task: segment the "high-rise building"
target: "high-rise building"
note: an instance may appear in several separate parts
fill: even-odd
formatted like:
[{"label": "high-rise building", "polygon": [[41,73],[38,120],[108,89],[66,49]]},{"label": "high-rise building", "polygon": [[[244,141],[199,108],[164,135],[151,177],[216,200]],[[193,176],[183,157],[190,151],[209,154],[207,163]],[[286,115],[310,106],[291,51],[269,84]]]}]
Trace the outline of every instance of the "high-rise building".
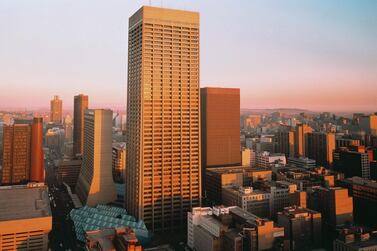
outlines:
[{"label": "high-rise building", "polygon": [[200,206],[201,200],[200,126],[199,89],[199,13],[193,12],[144,6],[137,11],[129,20],[129,29],[127,115],[127,140],[126,197],[125,206],[130,213],[143,220],[152,231],[162,231],[174,228],[182,228],[186,223],[186,214],[194,207]]},{"label": "high-rise building", "polygon": [[307,155],[305,154],[306,146],[305,148],[306,142],[306,134],[313,132],[313,130],[309,125],[305,124],[300,124],[296,126],[294,138],[295,154],[296,157],[304,157]]},{"label": "high-rise building", "polygon": [[112,110],[96,109],[87,109],[84,114],[84,148],[82,165],[79,176],[76,188],[76,193],[84,205],[93,206],[100,204],[106,204],[116,200],[116,193],[112,175]]},{"label": "high-rise building", "polygon": [[201,119],[201,136],[202,158],[202,171],[204,172],[207,167],[229,166],[240,165],[241,163],[240,146],[240,90],[236,88],[201,88],[200,93]]},{"label": "high-rise building", "polygon": [[277,143],[277,152],[279,153],[283,153],[288,157],[294,157],[295,147],[295,142],[294,137],[295,133],[293,128],[291,127],[287,127],[289,128],[283,128],[277,133],[275,138]]},{"label": "high-rise building", "polygon": [[308,250],[308,248],[317,248],[321,246],[321,234],[322,236],[321,227],[321,213],[306,208],[296,207],[288,207],[278,214],[278,225],[284,227],[285,239],[289,240],[289,250]]},{"label": "high-rise building", "polygon": [[73,126],[72,119],[70,115],[66,115],[64,119],[64,124],[65,140],[67,142],[72,143],[73,139]]},{"label": "high-rise building", "polygon": [[370,165],[368,153],[360,151],[352,151],[346,148],[339,148],[334,150],[333,157],[334,161],[333,165],[335,170],[344,173],[345,178],[351,178],[356,176],[368,179],[370,178]]},{"label": "high-rise building", "polygon": [[16,124],[14,125],[4,125],[3,130],[3,163],[1,184],[13,184],[22,182],[30,180],[31,140],[31,126],[27,124]]},{"label": "high-rise building", "polygon": [[333,227],[342,226],[348,223],[353,223],[353,198],[348,195],[348,189],[337,187],[326,188],[318,186],[319,187],[313,187],[308,190],[308,208],[321,212],[324,223],[329,226]]},{"label": "high-rise building", "polygon": [[377,115],[373,114],[365,116],[363,116],[359,117],[359,123],[360,129],[364,131],[369,134],[376,135],[377,135]]},{"label": "high-rise building", "polygon": [[333,159],[333,152],[335,149],[335,134],[331,133],[314,132],[306,134],[306,157],[310,158],[315,160],[318,165],[322,165],[328,167],[332,165]]},{"label": "high-rise building", "polygon": [[88,96],[81,94],[80,95],[74,96],[74,126],[73,133],[74,151],[74,155],[78,154],[82,155],[83,151],[84,127],[84,113],[87,108],[88,110]]},{"label": "high-rise building", "polygon": [[38,117],[33,119],[33,123],[31,126],[31,163],[30,180],[33,181],[40,182],[44,182],[44,164],[43,141],[43,119],[42,117]]},{"label": "high-rise building", "polygon": [[58,97],[60,96],[54,96],[54,97],[50,102],[50,121],[57,124],[62,124],[62,100]]},{"label": "high-rise building", "polygon": [[0,187],[0,250],[29,250],[48,251],[48,235],[52,228],[52,218],[47,188],[43,183],[30,183],[26,185]]},{"label": "high-rise building", "polygon": [[373,227],[377,225],[377,217],[373,217],[377,211],[377,182],[369,180],[358,177],[353,177],[339,182],[341,186],[346,188],[349,190],[349,194],[353,197],[353,205],[354,211],[355,221],[361,224]]},{"label": "high-rise building", "polygon": [[81,159],[64,159],[56,162],[56,174],[58,182],[67,184],[73,190],[76,186],[80,172],[82,161]]}]

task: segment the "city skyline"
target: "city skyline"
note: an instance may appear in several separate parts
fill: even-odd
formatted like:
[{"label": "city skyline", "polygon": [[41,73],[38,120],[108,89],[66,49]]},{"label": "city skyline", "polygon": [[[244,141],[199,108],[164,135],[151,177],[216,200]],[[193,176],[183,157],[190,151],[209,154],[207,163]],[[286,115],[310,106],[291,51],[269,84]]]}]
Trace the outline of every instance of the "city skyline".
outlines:
[{"label": "city skyline", "polygon": [[[309,1],[305,2],[293,1],[266,4],[261,1],[245,2],[237,1],[207,2],[193,1],[163,1],[163,7],[197,11],[201,13],[201,86],[241,87],[241,108],[300,108],[315,111],[350,112],[373,112],[377,104],[377,74],[375,70],[377,63],[377,51],[374,45],[377,41],[377,33],[374,29],[377,19],[374,13],[377,3],[372,1],[355,2],[349,1]],[[1,5],[8,11],[0,19],[1,23],[0,32],[7,38],[0,41],[2,76],[0,86],[7,89],[7,95],[1,95],[0,109],[34,109],[47,108],[49,99],[54,95],[62,96],[64,106],[62,110],[72,110],[72,97],[78,93],[87,93],[92,99],[93,108],[105,108],[120,109],[125,108],[126,99],[127,45],[127,18],[142,5],[148,5],[150,1],[112,1],[104,3],[93,1],[89,8],[84,2],[68,4],[41,2],[36,3],[2,1]],[[161,1],[151,1],[152,6],[160,6]],[[360,88],[369,90],[361,93]]]}]

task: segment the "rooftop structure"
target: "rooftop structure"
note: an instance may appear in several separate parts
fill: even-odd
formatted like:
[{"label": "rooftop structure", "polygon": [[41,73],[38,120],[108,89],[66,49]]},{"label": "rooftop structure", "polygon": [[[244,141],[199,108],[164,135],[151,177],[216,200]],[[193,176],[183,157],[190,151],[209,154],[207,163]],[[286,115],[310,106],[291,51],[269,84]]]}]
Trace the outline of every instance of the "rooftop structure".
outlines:
[{"label": "rooftop structure", "polygon": [[108,206],[99,204],[95,207],[90,207],[86,206],[79,209],[74,209],[70,212],[70,216],[74,223],[76,234],[77,239],[80,241],[85,242],[85,232],[95,230],[101,230],[107,228],[111,228],[128,227],[132,229],[135,233],[138,240],[143,244],[149,241],[149,233],[143,221],[141,220],[137,221],[134,216],[127,214],[126,210],[122,208]]},{"label": "rooftop structure", "polygon": [[26,185],[4,186],[0,188],[0,250],[40,250],[45,251],[48,247],[48,234],[52,228],[52,219],[47,187],[42,183],[30,183]]}]

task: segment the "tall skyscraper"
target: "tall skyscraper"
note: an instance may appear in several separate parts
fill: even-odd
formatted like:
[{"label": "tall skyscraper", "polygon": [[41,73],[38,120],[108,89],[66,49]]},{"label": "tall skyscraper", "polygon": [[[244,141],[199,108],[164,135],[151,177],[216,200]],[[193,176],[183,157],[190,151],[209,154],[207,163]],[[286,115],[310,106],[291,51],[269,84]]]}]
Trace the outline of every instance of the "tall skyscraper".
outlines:
[{"label": "tall skyscraper", "polygon": [[41,117],[37,117],[33,119],[33,123],[31,127],[31,165],[30,180],[32,181],[43,182],[44,180],[44,164],[43,141],[43,118]]},{"label": "tall skyscraper", "polygon": [[112,174],[112,110],[92,109],[86,109],[84,116],[84,148],[82,165],[76,188],[76,192],[83,205],[94,206],[98,204],[106,204],[116,200],[116,194]]},{"label": "tall skyscraper", "polygon": [[306,148],[306,134],[309,133],[313,132],[313,130],[309,125],[305,124],[300,124],[296,126],[296,128],[294,137],[295,155],[297,157],[304,157],[306,156],[305,152]]},{"label": "tall skyscraper", "polygon": [[335,149],[336,142],[335,141],[335,134],[332,133],[314,132],[306,134],[306,154],[308,158],[316,160],[316,164],[322,165],[328,167],[332,165],[333,159],[333,152]]},{"label": "tall skyscraper", "polygon": [[3,160],[2,177],[1,184],[13,184],[29,180],[30,176],[30,160],[31,156],[30,152],[31,140],[31,129],[30,125],[26,124],[17,124],[13,125],[4,125],[3,130]]},{"label": "tall skyscraper", "polygon": [[201,136],[202,158],[202,170],[204,171],[208,167],[230,166],[241,165],[240,145],[240,90],[236,88],[214,88],[201,88],[200,93],[201,121]]},{"label": "tall skyscraper", "polygon": [[81,94],[74,97],[74,129],[73,133],[74,149],[74,154],[82,154],[83,152],[84,126],[84,113],[87,108],[88,110],[88,96]]},{"label": "tall skyscraper", "polygon": [[54,97],[50,102],[50,121],[55,123],[57,124],[61,124],[62,122],[62,101],[63,100],[59,99],[59,96],[54,96]]},{"label": "tall skyscraper", "polygon": [[130,213],[143,220],[152,231],[162,231],[170,229],[183,227],[187,219],[187,212],[194,207],[200,206],[201,194],[200,139],[199,76],[199,13],[193,12],[143,6],[129,20],[127,123],[127,142],[126,197],[125,206]]}]

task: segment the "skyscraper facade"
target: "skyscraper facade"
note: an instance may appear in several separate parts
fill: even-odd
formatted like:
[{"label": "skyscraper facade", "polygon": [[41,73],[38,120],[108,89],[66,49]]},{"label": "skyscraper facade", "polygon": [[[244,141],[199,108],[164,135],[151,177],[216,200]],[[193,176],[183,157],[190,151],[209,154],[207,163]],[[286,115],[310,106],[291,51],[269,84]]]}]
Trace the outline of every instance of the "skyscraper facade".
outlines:
[{"label": "skyscraper facade", "polygon": [[200,92],[201,120],[201,131],[202,163],[202,170],[208,167],[230,166],[239,165],[241,164],[240,144],[240,90],[236,88],[201,88]]},{"label": "skyscraper facade", "polygon": [[135,13],[129,20],[127,123],[127,142],[126,197],[125,206],[130,213],[143,220],[152,231],[162,231],[175,228],[180,228],[185,225],[187,212],[200,205],[201,196],[200,139],[199,76],[199,13],[184,11],[144,6]]},{"label": "skyscraper facade", "polygon": [[291,127],[285,127],[280,129],[278,133],[276,135],[277,148],[277,152],[282,153],[283,153],[288,157],[293,157],[295,152],[295,139],[294,134],[295,136],[294,129]]},{"label": "skyscraper facade", "polygon": [[306,156],[305,152],[306,138],[306,134],[309,133],[313,132],[313,130],[309,125],[305,124],[300,124],[296,126],[294,139],[295,141],[295,156],[298,157],[302,157]]},{"label": "skyscraper facade", "polygon": [[74,129],[73,133],[74,149],[74,154],[78,154],[82,155],[83,151],[84,127],[84,113],[87,108],[88,110],[88,96],[81,94],[74,97]]},{"label": "skyscraper facade", "polygon": [[116,194],[112,174],[112,110],[93,109],[95,110],[89,109],[85,111],[84,118],[84,145],[83,160],[76,188],[76,192],[83,205],[92,206],[99,204],[106,204],[116,200]]},{"label": "skyscraper facade", "polygon": [[30,179],[31,181],[42,182],[44,181],[44,164],[43,141],[43,118],[41,117],[37,117],[33,119],[33,123],[31,127],[31,166]]},{"label": "skyscraper facade", "polygon": [[26,124],[16,124],[14,125],[4,125],[3,130],[3,163],[1,184],[14,184],[29,180],[30,176],[30,160],[31,156],[30,152],[31,140],[31,129],[30,125]]},{"label": "skyscraper facade", "polygon": [[50,121],[55,123],[58,124],[62,124],[62,100],[58,97],[60,96],[54,96],[54,97],[50,102]]}]

